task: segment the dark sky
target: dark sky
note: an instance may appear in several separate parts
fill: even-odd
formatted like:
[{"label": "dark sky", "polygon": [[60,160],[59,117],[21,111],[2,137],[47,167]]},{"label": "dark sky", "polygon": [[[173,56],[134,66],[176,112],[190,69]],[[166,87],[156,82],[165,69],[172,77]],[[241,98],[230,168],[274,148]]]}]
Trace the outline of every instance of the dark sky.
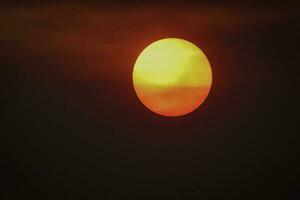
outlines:
[{"label": "dark sky", "polygon": [[[296,2],[272,3],[254,3],[249,1],[225,3],[192,3],[173,1],[148,3],[137,1],[110,3],[91,1],[85,3],[66,1],[62,3],[37,3],[32,1],[25,3],[4,3],[0,8],[0,28],[1,110],[2,116],[0,146],[2,172],[0,198],[6,200],[39,198],[44,200],[63,199],[203,199],[222,198],[255,199],[277,197],[284,199],[300,199],[300,193],[296,149],[294,140],[296,117],[297,69],[299,65],[299,6]],[[191,41],[202,49],[210,61],[213,73],[213,83],[211,91],[205,103],[193,113],[182,117],[170,118],[156,115],[142,105],[135,94],[132,83],[132,72],[135,59],[145,47],[156,40],[167,37],[178,37]]]}]

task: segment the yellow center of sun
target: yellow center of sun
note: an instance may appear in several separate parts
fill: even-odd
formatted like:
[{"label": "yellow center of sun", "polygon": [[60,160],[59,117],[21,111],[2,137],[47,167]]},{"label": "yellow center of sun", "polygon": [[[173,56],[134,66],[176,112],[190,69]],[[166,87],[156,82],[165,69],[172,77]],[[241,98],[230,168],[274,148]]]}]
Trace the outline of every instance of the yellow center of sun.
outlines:
[{"label": "yellow center of sun", "polygon": [[191,112],[201,105],[208,95],[212,81],[212,74],[209,62],[203,52],[195,45],[185,40],[174,38],[168,38],[166,39],[159,40],[149,45],[138,57],[134,67],[133,78],[134,87],[138,97],[147,108],[158,114],[166,116],[177,116],[184,115]]}]

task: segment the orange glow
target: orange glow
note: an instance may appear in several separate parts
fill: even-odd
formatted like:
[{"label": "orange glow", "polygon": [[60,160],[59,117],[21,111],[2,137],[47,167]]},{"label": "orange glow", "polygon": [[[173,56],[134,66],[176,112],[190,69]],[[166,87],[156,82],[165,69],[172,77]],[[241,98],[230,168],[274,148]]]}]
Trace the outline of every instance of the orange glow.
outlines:
[{"label": "orange glow", "polygon": [[139,98],[145,106],[155,113],[165,116],[179,116],[187,114],[193,111],[203,103],[207,96],[210,90],[212,81],[212,72],[208,60],[202,51],[195,45],[185,40],[173,38],[167,38],[155,42],[149,45],[139,56],[135,64],[133,74],[133,81],[135,90]]}]

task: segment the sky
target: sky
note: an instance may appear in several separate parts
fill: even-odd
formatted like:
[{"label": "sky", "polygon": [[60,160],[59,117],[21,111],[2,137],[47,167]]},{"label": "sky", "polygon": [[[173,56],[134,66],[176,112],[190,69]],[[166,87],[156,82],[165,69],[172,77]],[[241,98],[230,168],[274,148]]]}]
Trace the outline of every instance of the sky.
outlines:
[{"label": "sky", "polygon": [[[63,1],[59,3],[29,1],[25,3],[3,3],[0,7],[0,28],[1,106],[2,116],[0,146],[2,154],[3,168],[1,199],[39,198],[44,199],[118,199],[122,198],[139,199],[201,199],[224,198],[255,199],[277,197],[288,199],[300,199],[299,186],[295,184],[297,180],[297,158],[295,141],[297,89],[296,72],[299,65],[299,4],[295,1],[264,3],[249,1],[222,3],[216,1],[199,3],[174,1],[160,2],[127,1],[114,3]],[[132,83],[132,72],[135,61],[141,51],[152,42],[167,37],[182,38],[195,44],[204,52],[210,62],[213,74],[213,83],[209,96],[200,108],[186,116],[174,118],[160,116],[148,110],[137,98]]]}]

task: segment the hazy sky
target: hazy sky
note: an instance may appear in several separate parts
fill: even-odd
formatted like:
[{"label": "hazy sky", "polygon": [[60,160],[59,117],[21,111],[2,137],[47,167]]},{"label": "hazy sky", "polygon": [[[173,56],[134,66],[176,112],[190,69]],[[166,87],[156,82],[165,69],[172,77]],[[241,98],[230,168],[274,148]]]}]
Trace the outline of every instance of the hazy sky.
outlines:
[{"label": "hazy sky", "polygon": [[[208,199],[214,197],[234,197],[258,199],[263,193],[268,199],[270,195],[297,198],[296,187],[293,183],[297,177],[295,171],[296,151],[292,144],[295,120],[297,73],[299,55],[299,7],[296,2],[266,3],[216,3],[191,3],[175,1],[146,3],[139,1],[112,3],[96,3],[92,1],[85,3],[66,1],[62,3],[34,3],[4,3],[0,8],[0,26],[1,110],[4,119],[1,123],[1,150],[4,154],[4,174],[1,178],[5,186],[0,195],[4,199],[37,197],[43,199],[117,199],[124,197],[147,199],[191,199]],[[178,118],[167,118],[156,115],[143,106],[137,98],[132,85],[132,73],[134,62],[141,51],[152,42],[165,37],[178,37],[191,41],[203,50],[211,64],[214,80],[211,91],[206,101],[197,112]]]}]

